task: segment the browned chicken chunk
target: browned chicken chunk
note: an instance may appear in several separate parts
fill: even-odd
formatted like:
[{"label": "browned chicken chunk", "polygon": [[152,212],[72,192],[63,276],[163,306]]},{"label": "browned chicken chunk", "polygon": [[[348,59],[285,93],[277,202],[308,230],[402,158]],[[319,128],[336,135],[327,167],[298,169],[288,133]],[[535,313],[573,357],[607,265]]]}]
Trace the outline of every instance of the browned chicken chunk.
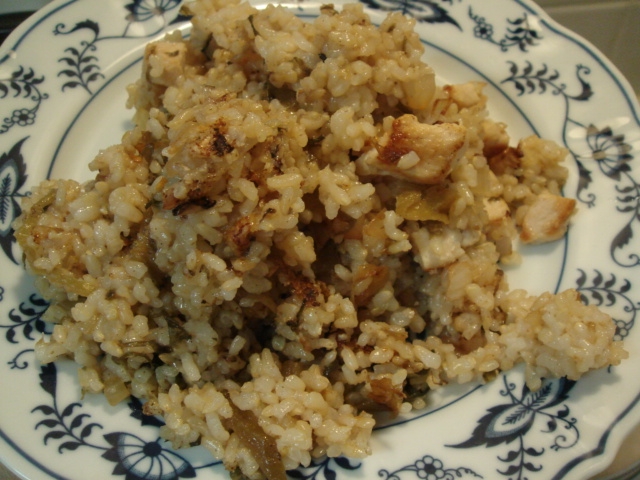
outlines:
[{"label": "browned chicken chunk", "polygon": [[380,147],[377,158],[371,158],[369,166],[374,168],[378,174],[387,175],[421,184],[433,184],[443,181],[450,172],[454,163],[464,151],[466,128],[454,123],[437,124],[433,125],[420,123],[414,115],[406,114],[394,120],[391,133]]},{"label": "browned chicken chunk", "polygon": [[566,232],[570,218],[574,212],[576,203],[575,200],[552,194],[544,191],[529,208],[524,217],[520,239],[527,243],[541,243],[556,240],[563,236]]},{"label": "browned chicken chunk", "polygon": [[145,56],[145,67],[150,77],[154,78],[154,83],[167,86],[174,84],[178,76],[183,73],[187,51],[186,45],[182,43],[167,41],[161,41],[147,45]]}]

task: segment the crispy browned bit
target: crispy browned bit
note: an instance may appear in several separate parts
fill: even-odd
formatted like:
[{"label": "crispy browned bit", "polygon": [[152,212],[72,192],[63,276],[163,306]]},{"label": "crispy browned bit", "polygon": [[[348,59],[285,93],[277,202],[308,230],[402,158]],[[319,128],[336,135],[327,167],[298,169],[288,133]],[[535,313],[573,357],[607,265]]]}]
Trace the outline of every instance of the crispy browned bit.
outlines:
[{"label": "crispy browned bit", "polygon": [[320,306],[319,297],[321,293],[318,284],[309,279],[303,275],[297,275],[288,275],[289,283],[295,296],[302,299],[304,305]]},{"label": "crispy browned bit", "polygon": [[277,447],[276,440],[265,432],[259,424],[258,419],[252,411],[244,411],[238,408],[227,395],[228,400],[233,412],[232,416],[229,418],[222,419],[223,426],[237,435],[243,445],[247,447],[258,464],[261,472],[268,480],[286,480],[286,473],[282,459]]},{"label": "crispy browned bit", "polygon": [[379,159],[381,163],[389,165],[396,165],[400,159],[402,157],[413,150],[411,145],[406,137],[408,136],[400,129],[396,128],[397,120],[394,123],[393,131],[387,144],[379,150]]},{"label": "crispy browned bit", "polygon": [[187,202],[180,204],[172,210],[173,216],[184,216],[194,212],[199,211],[203,209],[208,209],[213,207],[216,203],[215,201],[205,197],[201,198],[197,198]]},{"label": "crispy browned bit", "polygon": [[[166,210],[174,210],[182,205],[188,205],[186,206],[197,205],[204,206],[208,204],[213,205],[213,201],[209,197],[214,186],[220,177],[220,173],[204,173],[200,178],[187,180],[184,181],[187,187],[187,196],[184,198],[175,198],[172,188],[167,188],[163,193],[163,202],[162,207]],[[178,214],[182,213],[179,209]]]},{"label": "crispy browned bit", "polygon": [[[225,171],[217,172],[221,164],[217,159],[235,151],[235,146],[226,136],[228,125],[224,119],[219,119],[213,124],[197,124],[188,140],[175,143],[164,172],[167,177],[181,178],[185,170],[185,166],[192,171],[196,168],[204,167],[203,173],[215,174],[219,177],[223,175]],[[229,100],[228,95],[222,95],[211,102],[215,103]]]},{"label": "crispy browned bit", "polygon": [[211,144],[212,152],[221,157],[227,154],[232,152],[235,148],[230,144],[229,144],[225,136],[218,127],[214,128],[214,133]]},{"label": "crispy browned bit", "polygon": [[513,174],[521,165],[522,154],[515,148],[509,147],[500,153],[488,159],[488,163],[490,168],[496,175]]},{"label": "crispy browned bit", "polygon": [[[401,179],[423,184],[435,184],[443,181],[451,171],[454,162],[460,155],[465,145],[466,128],[455,123],[431,124],[420,123],[415,115],[405,114],[393,121],[392,130],[387,141],[382,140],[382,146],[378,148],[378,158],[374,160],[372,166],[378,169],[381,174],[390,175]],[[411,152],[415,157],[414,161],[403,162]]]},{"label": "crispy browned bit", "polygon": [[327,285],[320,281],[311,279],[299,272],[295,271],[276,258],[275,263],[280,274],[279,279],[283,286],[289,288],[292,294],[303,301],[303,305],[316,306],[320,305],[320,296],[325,295],[325,297],[328,290]]},{"label": "crispy browned bit", "polygon": [[386,407],[390,411],[396,415],[399,411],[401,406],[405,398],[402,385],[394,385],[389,377],[384,377],[379,379],[372,379],[369,383],[371,390],[368,395],[368,397],[378,404]]},{"label": "crispy browned bit", "polygon": [[237,255],[242,256],[246,255],[254,238],[254,219],[250,216],[239,218],[237,221],[227,227],[224,232],[224,237],[227,243],[234,251]]}]

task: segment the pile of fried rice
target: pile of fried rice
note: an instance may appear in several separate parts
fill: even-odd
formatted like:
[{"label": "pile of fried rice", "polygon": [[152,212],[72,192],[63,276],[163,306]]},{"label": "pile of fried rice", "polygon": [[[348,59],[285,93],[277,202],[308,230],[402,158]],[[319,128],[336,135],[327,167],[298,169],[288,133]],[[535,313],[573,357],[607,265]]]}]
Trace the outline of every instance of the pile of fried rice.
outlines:
[{"label": "pile of fried rice", "polygon": [[401,415],[428,404],[428,391],[450,383],[485,381],[523,362],[527,384],[535,390],[546,377],[578,378],[589,370],[617,364],[626,356],[610,316],[582,303],[576,290],[536,296],[508,288],[501,266],[520,262],[514,244],[554,241],[565,234],[576,203],[560,194],[568,173],[562,162],[568,152],[556,144],[533,136],[513,142],[504,125],[489,118],[482,83],[437,86],[433,70],[422,60],[424,51],[412,20],[394,12],[375,27],[359,5],[325,6],[311,24],[274,5],[259,11],[248,4],[223,0],[201,0],[186,6],[194,24],[188,41],[176,32],[146,47],[141,78],[129,88],[129,106],[135,109],[135,127],[124,135],[121,144],[102,150],[90,164],[96,178],[84,184],[71,180],[47,180],[34,188],[14,226],[28,268],[50,305],[45,317],[55,324],[52,335],[37,344],[37,357],[45,363],[68,357],[77,363],[83,392],[102,393],[114,405],[132,395],[144,400],[145,413],[163,416],[162,435],[177,448],[202,444],[229,469],[250,478],[282,479],[287,471],[324,455],[362,457],[371,454],[369,442],[377,411]]}]

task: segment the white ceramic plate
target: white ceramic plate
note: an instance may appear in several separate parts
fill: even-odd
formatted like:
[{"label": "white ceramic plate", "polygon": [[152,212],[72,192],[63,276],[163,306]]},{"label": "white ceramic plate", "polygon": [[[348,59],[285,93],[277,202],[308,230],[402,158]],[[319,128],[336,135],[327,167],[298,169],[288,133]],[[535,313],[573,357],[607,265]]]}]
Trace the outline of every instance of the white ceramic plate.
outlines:
[{"label": "white ceramic plate", "polygon": [[[430,62],[445,82],[486,81],[492,116],[507,123],[513,139],[536,133],[568,147],[571,178],[565,193],[578,199],[580,210],[566,240],[551,245],[524,249],[525,264],[508,273],[512,286],[522,286],[533,292],[578,287],[585,300],[611,313],[631,355],[621,366],[592,373],[578,382],[551,381],[535,394],[525,389],[521,370],[510,371],[486,386],[450,387],[435,393],[427,410],[378,429],[373,438],[373,455],[363,461],[332,459],[290,473],[291,478],[332,480],[336,478],[385,479],[585,479],[609,465],[626,433],[640,421],[640,386],[636,366],[640,358],[640,326],[634,326],[640,306],[640,171],[635,162],[640,152],[638,108],[633,93],[618,71],[589,44],[558,26],[530,2],[521,0],[362,0],[376,23],[391,9],[414,16]],[[136,402],[111,408],[100,397],[80,397],[73,364],[64,363],[42,367],[34,361],[33,342],[50,328],[39,319],[46,307],[20,266],[20,255],[11,234],[10,224],[19,211],[19,198],[46,176],[88,179],[87,164],[100,149],[118,141],[132,114],[125,109],[125,86],[139,75],[143,44],[172,28],[188,31],[188,22],[178,16],[180,0],[57,0],[33,16],[13,33],[0,50],[0,294],[0,457],[26,478],[160,480],[183,478],[226,479],[228,473],[201,448],[174,452],[158,438],[158,420],[143,417]],[[304,18],[317,16],[321,2],[298,0],[286,4]]]}]

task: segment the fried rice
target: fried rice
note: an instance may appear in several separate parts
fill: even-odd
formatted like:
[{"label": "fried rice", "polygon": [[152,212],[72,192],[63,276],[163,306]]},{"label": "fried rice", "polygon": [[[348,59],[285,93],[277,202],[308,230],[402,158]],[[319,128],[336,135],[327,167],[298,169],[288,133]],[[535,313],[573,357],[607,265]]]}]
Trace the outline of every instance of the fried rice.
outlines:
[{"label": "fried rice", "polygon": [[144,400],[145,413],[163,416],[162,436],[178,448],[201,444],[228,468],[250,478],[284,479],[285,472],[323,456],[363,457],[371,454],[369,442],[378,410],[400,415],[425,406],[429,391],[450,383],[481,382],[524,362],[527,386],[535,390],[547,376],[577,379],[590,370],[615,365],[627,356],[610,316],[582,303],[576,290],[533,296],[522,290],[510,290],[501,266],[520,262],[515,244],[555,241],[565,234],[576,204],[560,192],[569,174],[562,164],[567,152],[555,143],[532,136],[513,142],[505,125],[490,119],[482,82],[437,86],[433,69],[423,61],[424,50],[411,19],[393,12],[377,27],[359,5],[324,6],[315,21],[307,23],[285,8],[271,5],[259,11],[248,4],[223,0],[200,0],[186,7],[194,25],[187,40],[177,31],[146,47],[141,77],[129,87],[128,106],[134,109],[134,126],[118,144],[101,151],[89,165],[96,177],[83,185],[73,180],[46,180],[33,189],[13,227],[28,269],[50,305],[45,318],[55,324],[52,335],[39,341],[35,350],[41,363],[71,357],[79,366],[79,379],[84,393],[103,393],[112,405],[134,396]]}]

